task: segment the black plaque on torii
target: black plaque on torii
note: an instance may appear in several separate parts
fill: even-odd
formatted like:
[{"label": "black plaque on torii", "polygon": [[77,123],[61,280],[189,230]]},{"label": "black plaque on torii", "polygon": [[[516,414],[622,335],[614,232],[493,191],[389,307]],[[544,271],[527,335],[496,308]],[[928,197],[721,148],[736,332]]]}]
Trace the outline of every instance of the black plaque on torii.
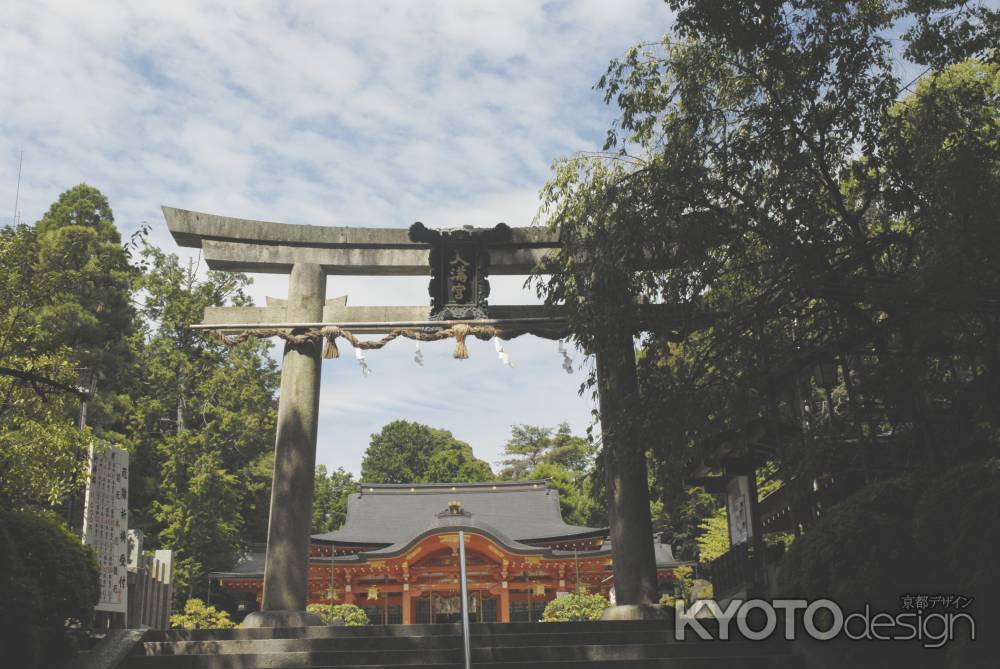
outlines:
[{"label": "black plaque on torii", "polygon": [[409,239],[414,242],[431,244],[429,261],[431,273],[431,279],[428,289],[431,300],[431,320],[469,320],[486,319],[490,289],[488,278],[489,262],[489,246],[510,243],[512,230],[502,222],[491,228],[474,228],[468,225],[462,228],[438,230],[428,228],[420,222],[416,222],[409,229]]}]

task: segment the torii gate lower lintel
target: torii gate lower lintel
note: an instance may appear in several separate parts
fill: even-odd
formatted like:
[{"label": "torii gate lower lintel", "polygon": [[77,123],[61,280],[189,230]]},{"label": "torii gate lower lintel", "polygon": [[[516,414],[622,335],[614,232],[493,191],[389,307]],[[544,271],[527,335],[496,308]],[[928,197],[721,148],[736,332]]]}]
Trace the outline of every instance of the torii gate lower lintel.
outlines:
[{"label": "torii gate lower lintel", "polygon": [[[261,612],[248,617],[244,626],[290,626],[321,623],[304,612],[307,597],[310,526],[317,437],[321,367],[323,357],[322,328],[355,323],[355,333],[387,333],[401,324],[446,327],[425,307],[347,307],[345,298],[326,300],[326,275],[371,275],[430,276],[431,245],[412,241],[406,229],[307,226],[253,221],[162,207],[168,227],[179,246],[200,248],[209,267],[216,270],[290,274],[287,300],[268,298],[268,306],[209,308],[199,328],[236,332],[275,327],[284,333],[307,332],[315,336],[286,339],[282,365],[272,487]],[[638,390],[631,334],[624,330],[613,351],[596,351],[604,448],[612,450],[608,471],[609,513],[618,604],[654,605],[658,597],[644,453],[625,417],[624,408]],[[542,228],[510,228],[481,251],[487,255],[490,274],[529,274],[546,256],[559,250],[558,236]],[[543,336],[551,336],[565,320],[559,308],[528,305],[490,307],[490,323],[531,331],[528,322]],[[688,318],[668,305],[637,306],[637,325]],[[647,616],[649,607],[629,607],[624,616]],[[471,327],[486,322],[481,319],[464,322]]]}]

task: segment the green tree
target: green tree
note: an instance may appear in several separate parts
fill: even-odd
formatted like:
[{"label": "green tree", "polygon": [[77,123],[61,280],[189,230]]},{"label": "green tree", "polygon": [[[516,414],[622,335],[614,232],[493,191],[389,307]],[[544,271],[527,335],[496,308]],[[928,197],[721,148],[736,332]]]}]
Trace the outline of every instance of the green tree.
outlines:
[{"label": "green tree", "polygon": [[[36,225],[0,229],[0,499],[6,507],[63,506],[82,492],[88,447],[100,448],[104,442],[123,443],[131,451],[130,521],[146,532],[151,544],[177,549],[178,595],[204,589],[204,572],[214,568],[229,569],[244,540],[262,540],[266,532],[275,416],[276,366],[267,356],[267,342],[247,342],[230,351],[216,339],[191,330],[206,306],[247,305],[245,276],[210,273],[202,280],[195,264],[184,268],[176,259],[145,244],[140,257],[135,257],[135,239],[123,245],[106,198],[95,189],[82,184],[64,193]],[[86,428],[76,426],[83,410],[81,387],[97,389],[88,396]]]},{"label": "green tree", "polygon": [[[129,344],[135,329],[130,293],[138,271],[129,263],[129,247],[123,246],[106,199],[95,189],[83,184],[65,192],[35,226],[6,227],[0,230],[0,482],[0,494],[11,506],[60,506],[82,490],[88,447],[101,437],[119,441],[123,426],[122,395],[131,381]],[[77,427],[83,398],[87,397],[87,431]]]},{"label": "green tree", "polygon": [[589,490],[583,480],[584,476],[555,463],[543,462],[537,466],[528,473],[528,479],[546,479],[551,487],[558,491],[561,515],[567,523],[578,525],[588,525],[597,514],[596,510],[592,508],[595,504],[594,500],[587,494]]},{"label": "green tree", "polygon": [[128,252],[123,246],[107,199],[97,189],[81,184],[63,193],[36,225],[38,247],[37,272],[48,275],[52,281],[50,300],[33,314],[46,335],[38,344],[49,351],[64,345],[74,351],[77,362],[94,372],[107,376],[128,357],[127,336],[134,328],[130,292],[136,272],[129,263]]},{"label": "green tree", "polygon": [[[997,451],[997,388],[995,312],[986,298],[1000,288],[991,258],[996,241],[997,154],[995,65],[973,61],[944,69],[960,55],[990,60],[999,13],[978,3],[940,2],[806,3],[669,0],[677,16],[674,29],[661,43],[640,45],[612,64],[597,86],[620,111],[602,152],[560,162],[544,191],[540,220],[559,230],[564,247],[534,279],[547,303],[565,305],[574,337],[591,350],[612,323],[631,323],[633,303],[664,303],[671,318],[650,321],[639,360],[642,393],[631,418],[652,450],[657,490],[666,509],[688,494],[684,481],[717,448],[719,435],[752,432],[773,444],[777,478],[793,486],[827,476],[874,475],[870,461],[880,435],[889,434],[905,455],[894,467],[974,457]],[[902,33],[906,54],[931,67],[915,95],[901,102],[910,82],[899,80],[893,34]],[[835,373],[822,383],[814,372],[818,362],[828,363]],[[696,504],[687,508],[710,515],[715,506]],[[621,266],[670,269],[620,272]],[[690,521],[680,527],[691,542]]]},{"label": "green tree", "polygon": [[596,447],[589,439],[573,435],[568,423],[564,422],[559,424],[551,438],[548,451],[543,458],[543,462],[554,464],[574,472],[585,472],[590,470],[594,463]]},{"label": "green tree", "polygon": [[698,538],[699,562],[711,562],[726,553],[730,549],[728,519],[725,507],[720,507],[715,513],[701,522],[700,527],[702,533]]},{"label": "green tree", "polygon": [[592,466],[596,448],[588,439],[573,435],[568,423],[563,422],[556,428],[527,425],[514,425],[511,429],[511,435],[504,447],[505,459],[500,462],[503,466],[501,477],[511,479],[523,478],[541,464],[551,464],[578,474],[586,473]]},{"label": "green tree", "polygon": [[[46,304],[52,291],[52,278],[45,272],[39,271],[37,260],[38,252],[37,234],[35,228],[25,225],[0,229],[0,306],[0,328],[0,362],[3,366],[4,381],[11,384],[19,372],[24,372],[28,377],[20,377],[20,381],[30,381],[33,377],[43,379],[48,377],[33,372],[29,365],[36,358],[43,354],[44,350],[40,343],[44,336],[43,325],[36,313]],[[4,409],[9,408],[10,402],[5,400]]]},{"label": "green tree", "polygon": [[149,267],[142,279],[144,342],[139,355],[142,383],[132,402],[130,433],[135,460],[133,464],[133,494],[129,497],[133,520],[159,545],[175,549],[178,601],[205,592],[207,571],[231,568],[245,541],[263,540],[267,524],[271,454],[275,430],[277,377],[276,364],[267,356],[267,341],[248,341],[228,350],[218,339],[188,328],[200,320],[204,307],[250,304],[243,290],[250,281],[245,276],[210,272],[202,279],[194,263],[182,267],[177,258],[146,245],[142,253]]},{"label": "green tree", "polygon": [[[35,507],[59,508],[70,496],[82,490],[86,479],[88,448],[96,442],[90,430],[82,430],[68,417],[78,406],[78,396],[56,389],[43,390],[40,383],[21,383],[15,378],[0,380],[5,405],[0,410],[0,506],[13,509]],[[22,365],[17,360],[12,363],[36,376],[69,385],[73,383],[76,375],[73,363],[57,355],[41,355]]]},{"label": "green tree", "polygon": [[227,568],[233,564],[242,543],[242,518],[239,512],[239,478],[222,467],[221,456],[217,450],[205,448],[204,440],[185,433],[160,445],[167,454],[162,471],[164,477],[159,499],[153,502],[154,517],[163,527],[158,536],[159,544],[175,549],[174,573],[179,594],[189,597],[196,591],[200,592],[207,572],[213,568]]},{"label": "green tree", "polygon": [[[670,486],[665,489],[659,481],[654,479],[651,483],[651,507],[653,524],[656,531],[660,533],[663,541],[670,544],[674,555],[678,559],[684,561],[697,559],[698,546],[697,541],[703,531],[700,526],[702,522],[720,507],[720,503],[711,495],[698,488],[686,487],[682,485]],[[658,470],[663,463],[651,457]]]},{"label": "green tree", "polygon": [[475,457],[471,448],[468,444],[457,442],[450,447],[437,451],[429,460],[427,469],[423,476],[424,482],[479,482],[490,481],[495,478],[493,472],[488,463]]},{"label": "green tree", "polygon": [[346,519],[347,499],[356,488],[356,484],[351,473],[346,471],[341,467],[328,473],[325,465],[320,464],[316,469],[314,490],[311,532],[316,533],[330,532],[339,528]]},{"label": "green tree", "polygon": [[552,487],[558,491],[562,516],[568,523],[582,525],[603,524],[605,520],[599,496],[595,494],[594,455],[596,448],[588,439],[573,435],[568,424],[563,422],[556,428],[527,425],[514,425],[511,429],[511,437],[505,445],[500,477],[507,479],[547,479]]},{"label": "green tree", "polygon": [[468,444],[456,439],[450,431],[434,428],[415,422],[398,420],[386,424],[379,433],[372,435],[370,444],[362,461],[361,481],[377,483],[412,483],[435,482],[430,475],[449,477],[451,481],[457,481],[455,477],[468,476],[477,477],[469,480],[490,480],[481,478],[491,471],[487,463],[475,459]]},{"label": "green tree", "polygon": [[551,428],[527,425],[514,425],[511,429],[511,435],[504,447],[504,454],[507,458],[501,461],[502,466],[501,477],[508,479],[514,479],[523,478],[542,461],[542,456],[551,444]]},{"label": "green tree", "polygon": [[131,296],[139,272],[130,262],[130,247],[123,244],[106,197],[98,190],[84,183],[63,192],[35,226],[37,238],[36,275],[45,277],[45,299],[31,311],[37,327],[36,350],[51,352],[62,349],[80,369],[80,384],[98,391],[88,400],[87,422],[100,432],[114,430],[113,439],[117,440],[123,427],[120,393],[128,391],[133,370],[130,340],[136,328]]}]

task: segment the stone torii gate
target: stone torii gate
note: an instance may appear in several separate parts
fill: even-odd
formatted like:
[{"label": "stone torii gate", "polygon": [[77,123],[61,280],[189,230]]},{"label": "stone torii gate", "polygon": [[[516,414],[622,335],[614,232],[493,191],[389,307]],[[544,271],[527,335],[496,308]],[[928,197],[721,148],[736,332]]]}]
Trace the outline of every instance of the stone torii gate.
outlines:
[{"label": "stone torii gate", "polygon": [[[197,328],[233,332],[267,330],[298,333],[331,326],[348,327],[355,333],[383,334],[402,324],[425,328],[442,327],[456,320],[434,322],[431,307],[347,307],[345,298],[326,300],[327,275],[431,276],[435,245],[411,239],[412,229],[309,226],[254,221],[162,207],[168,227],[179,246],[200,248],[210,270],[289,274],[288,300],[268,298],[267,306],[208,308]],[[244,626],[320,625],[319,619],[304,612],[307,598],[309,548],[322,356],[322,336],[285,342],[282,362],[273,476],[261,612],[249,616]],[[626,416],[625,409],[638,393],[632,337],[626,331],[609,350],[596,351],[602,432],[608,459],[609,510],[617,604],[634,605],[618,611],[626,616],[646,616],[658,597],[644,450]],[[542,228],[505,228],[502,235],[487,235],[479,251],[492,274],[527,275],[549,254],[559,253],[558,236]],[[557,306],[490,306],[488,322],[479,314],[461,322],[471,325],[488,323],[523,328],[540,323],[557,324],[564,315]],[[636,323],[667,322],[683,317],[666,304],[637,307]],[[439,234],[419,226],[424,238]],[[470,227],[458,234],[477,234]]]}]

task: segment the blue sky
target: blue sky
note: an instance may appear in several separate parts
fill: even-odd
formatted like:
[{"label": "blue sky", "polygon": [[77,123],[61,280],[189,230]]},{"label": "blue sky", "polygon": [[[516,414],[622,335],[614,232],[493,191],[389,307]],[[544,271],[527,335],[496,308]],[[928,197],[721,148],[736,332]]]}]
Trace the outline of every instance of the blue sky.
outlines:
[{"label": "blue sky", "polygon": [[[108,195],[118,224],[126,235],[148,222],[154,243],[185,256],[166,232],[159,205],[288,223],[405,227],[418,219],[433,227],[512,225],[529,225],[554,159],[601,146],[612,113],[591,88],[610,60],[637,42],[658,39],[669,27],[671,15],[660,0],[482,1],[353,1],[204,3],[175,1],[158,3],[20,2],[6,4],[0,38],[0,225],[13,219],[18,157],[23,148],[24,163],[18,208],[23,221],[35,222],[64,189],[85,181]],[[580,433],[591,423],[592,403],[576,394],[585,372],[564,373],[555,343],[524,337],[506,344],[516,368],[502,367],[490,343],[472,342],[470,360],[452,360],[450,343],[424,344],[425,366],[414,365],[412,342],[401,340],[367,356],[374,373],[363,379],[351,353],[324,364],[318,462],[357,472],[370,435],[391,419],[403,418],[445,428],[472,444],[478,456],[495,464],[513,423],[554,425],[565,419]],[[330,277],[327,296],[348,294],[350,304],[426,304],[424,279]],[[516,277],[494,278],[492,303],[536,302]],[[286,277],[255,276],[254,298],[286,295]],[[577,369],[585,362],[580,353],[572,353]]]}]

